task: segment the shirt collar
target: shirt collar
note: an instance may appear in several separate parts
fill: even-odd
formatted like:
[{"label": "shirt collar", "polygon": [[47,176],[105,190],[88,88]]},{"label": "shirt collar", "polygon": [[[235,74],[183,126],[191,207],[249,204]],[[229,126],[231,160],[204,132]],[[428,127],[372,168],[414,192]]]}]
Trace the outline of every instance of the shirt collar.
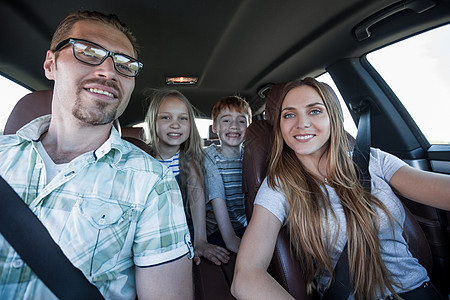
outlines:
[{"label": "shirt collar", "polygon": [[161,162],[173,162],[175,160],[179,159],[180,151],[179,149],[173,156],[167,159],[157,159]]},{"label": "shirt collar", "polygon": [[[212,144],[212,145],[215,149],[217,153],[221,156],[226,157],[218,150],[221,149],[221,146],[216,144]],[[244,143],[241,143],[239,151],[239,155],[242,159],[243,156],[244,150]]]},{"label": "shirt collar", "polygon": [[[116,164],[120,161],[122,155],[131,151],[131,147],[129,146],[123,141],[118,132],[113,126],[109,138],[97,149],[93,153],[94,158],[96,161],[100,159],[109,153],[111,153],[113,159],[113,163]],[[50,125],[51,115],[46,115],[35,119],[27,124],[17,131],[17,135],[20,139],[30,141],[34,141],[36,142],[40,140],[41,135],[47,131]],[[111,151],[116,150],[118,151]]]},{"label": "shirt collar", "polygon": [[20,139],[24,140],[33,141],[39,141],[42,134],[46,132],[48,129],[50,124],[51,116],[52,115],[46,115],[36,119],[25,125],[17,131],[17,135]]},{"label": "shirt collar", "polygon": [[119,133],[113,125],[110,136],[106,142],[96,150],[94,152],[94,156],[97,160],[101,158],[109,153],[111,153],[113,159],[113,163],[116,164],[121,160],[123,154],[129,152],[130,150],[122,139]]}]

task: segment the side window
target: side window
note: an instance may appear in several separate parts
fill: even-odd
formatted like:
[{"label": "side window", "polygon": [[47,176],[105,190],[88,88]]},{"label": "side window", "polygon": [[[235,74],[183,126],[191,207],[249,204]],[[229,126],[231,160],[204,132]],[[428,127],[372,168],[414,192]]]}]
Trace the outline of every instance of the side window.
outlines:
[{"label": "side window", "polygon": [[368,54],[367,58],[370,63],[384,79],[402,103],[430,143],[431,144],[450,144],[450,55],[450,24],[443,26],[404,40]]},{"label": "side window", "polygon": [[315,78],[319,81],[323,82],[329,85],[334,91],[338,97],[339,100],[342,108],[344,119],[344,127],[346,131],[356,138],[357,130],[357,128],[344,101],[339,91],[329,73],[325,73]]},{"label": "side window", "polygon": [[[207,139],[209,134],[209,126],[212,125],[212,121],[211,119],[195,118],[195,122],[200,136],[202,139]],[[144,123],[139,123],[133,126],[134,127],[139,127],[144,128],[145,131],[146,126],[144,126]],[[148,136],[148,134],[145,135]]]},{"label": "side window", "polygon": [[207,139],[209,136],[209,126],[212,125],[212,120],[210,119],[196,118],[195,120],[197,128],[202,139]]},{"label": "side window", "polygon": [[0,107],[1,105],[0,114],[0,135],[2,135],[7,120],[11,112],[18,100],[19,100],[26,94],[30,93],[30,90],[27,89],[4,77],[0,75],[0,89],[2,92],[0,98]]}]

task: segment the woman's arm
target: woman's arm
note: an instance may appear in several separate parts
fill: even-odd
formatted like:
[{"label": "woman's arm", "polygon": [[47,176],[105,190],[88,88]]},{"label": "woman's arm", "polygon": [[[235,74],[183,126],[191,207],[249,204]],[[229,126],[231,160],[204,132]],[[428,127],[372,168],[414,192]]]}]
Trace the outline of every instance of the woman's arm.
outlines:
[{"label": "woman's arm", "polygon": [[243,237],[237,258],[234,277],[231,289],[232,294],[239,299],[294,299],[276,280],[268,274],[267,269],[272,258],[277,237],[282,224],[272,213],[265,208],[259,205],[255,205],[252,217]]},{"label": "woman's arm", "polygon": [[450,176],[448,175],[441,174],[424,171],[408,166],[404,166],[395,172],[390,181],[390,184],[393,189],[401,195],[411,200],[427,205],[446,210],[450,210]]},{"label": "woman's arm", "polygon": [[189,205],[194,228],[194,261],[197,265],[201,263],[200,257],[204,257],[216,264],[227,263],[229,260],[229,252],[225,249],[219,246],[213,245],[207,242],[206,233],[206,222],[205,195],[202,183],[199,179],[198,173],[192,168],[188,182],[188,191]]}]

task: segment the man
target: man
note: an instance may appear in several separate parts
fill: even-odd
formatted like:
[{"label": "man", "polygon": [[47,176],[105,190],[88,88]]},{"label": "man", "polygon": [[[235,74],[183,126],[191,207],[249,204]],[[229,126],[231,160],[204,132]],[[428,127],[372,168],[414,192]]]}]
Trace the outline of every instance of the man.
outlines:
[{"label": "man", "polygon": [[[26,125],[14,135],[0,137],[0,173],[38,217],[69,259],[99,290],[105,298],[128,299],[142,299],[152,298],[161,299],[192,298],[191,262],[187,258],[193,253],[178,186],[170,171],[134,146],[122,140],[111,123],[125,111],[134,87],[135,77],[143,65],[134,58],[138,54],[133,34],[114,16],[93,12],[79,12],[70,15],[61,23],[55,33],[44,63],[45,77],[54,81],[52,115],[39,118]],[[52,293],[21,260],[5,240],[0,235],[0,299],[50,299],[55,297]]]}]

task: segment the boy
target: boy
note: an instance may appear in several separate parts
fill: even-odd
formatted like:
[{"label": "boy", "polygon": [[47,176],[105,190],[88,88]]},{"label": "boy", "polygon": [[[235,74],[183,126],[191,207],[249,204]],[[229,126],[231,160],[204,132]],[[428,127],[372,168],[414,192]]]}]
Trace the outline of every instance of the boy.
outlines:
[{"label": "boy", "polygon": [[224,247],[234,252],[238,251],[241,238],[247,225],[244,204],[244,195],[242,191],[242,173],[243,143],[246,130],[251,121],[252,115],[250,107],[244,99],[238,96],[230,96],[222,99],[213,106],[212,115],[213,122],[212,131],[218,135],[220,142],[220,147],[214,144],[210,145],[205,151],[205,166],[207,182],[206,184],[207,190],[206,223],[208,238],[208,242]]}]

